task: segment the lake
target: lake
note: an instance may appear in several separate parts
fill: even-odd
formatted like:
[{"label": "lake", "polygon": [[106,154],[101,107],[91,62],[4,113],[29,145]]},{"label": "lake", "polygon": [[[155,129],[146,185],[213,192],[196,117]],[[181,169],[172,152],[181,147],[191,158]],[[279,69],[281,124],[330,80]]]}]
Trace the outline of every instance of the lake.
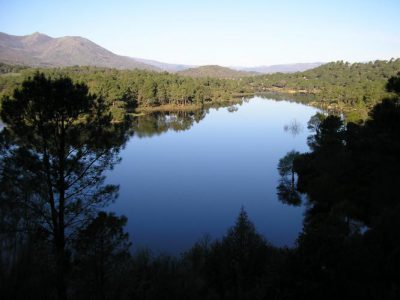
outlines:
[{"label": "lake", "polygon": [[278,160],[291,150],[303,152],[308,151],[306,140],[308,135],[307,122],[318,110],[312,107],[288,101],[277,101],[255,97],[247,101],[233,106],[221,108],[210,108],[206,111],[173,113],[157,113],[137,118],[135,135],[130,139],[121,153],[122,162],[106,175],[108,183],[120,184],[119,196],[116,202],[110,206],[109,210],[128,217],[127,229],[133,244],[133,250],[147,247],[156,253],[163,252],[171,254],[178,254],[186,250],[207,234],[212,238],[220,238],[234,223],[242,205],[259,232],[269,241],[276,246],[293,246],[302,227],[304,207],[294,207],[283,204],[277,198],[276,192],[279,176],[277,169]]}]

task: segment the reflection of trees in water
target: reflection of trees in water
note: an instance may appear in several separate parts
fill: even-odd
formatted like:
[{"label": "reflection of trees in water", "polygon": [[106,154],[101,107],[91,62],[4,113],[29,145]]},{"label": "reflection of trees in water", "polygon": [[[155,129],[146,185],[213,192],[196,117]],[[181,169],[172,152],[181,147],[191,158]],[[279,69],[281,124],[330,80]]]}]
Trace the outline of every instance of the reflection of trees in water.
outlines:
[{"label": "reflection of trees in water", "polygon": [[228,112],[232,113],[238,111],[238,107],[233,105],[233,106],[228,107],[227,110]]},{"label": "reflection of trees in water", "polygon": [[257,96],[262,98],[265,99],[270,99],[278,101],[285,101],[298,103],[302,103],[306,104],[315,101],[317,98],[317,96],[313,94],[308,94],[296,93],[294,94],[290,93],[285,93],[269,92],[271,93],[267,93],[257,94]]},{"label": "reflection of trees in water", "polygon": [[281,177],[279,181],[279,185],[277,187],[277,193],[279,200],[284,203],[292,205],[296,205],[296,206],[301,204],[301,197],[300,193],[296,190],[296,178],[293,164],[295,159],[301,154],[294,150],[287,153],[284,157],[279,160],[278,166],[278,170]]},{"label": "reflection of trees in water", "polygon": [[133,121],[133,126],[135,134],[139,137],[150,137],[154,135],[159,135],[166,132],[170,130],[177,131],[183,131],[188,130],[192,127],[195,122],[198,123],[204,118],[208,111],[204,110],[197,110],[195,111],[186,111],[164,112],[155,112],[147,115],[141,116],[136,117]]},{"label": "reflection of trees in water", "polygon": [[300,122],[295,119],[288,124],[284,125],[284,131],[287,132],[291,133],[293,137],[297,136],[299,134],[303,131],[303,126]]},{"label": "reflection of trees in water", "polygon": [[247,103],[250,99],[237,99],[232,106],[232,101],[225,103],[214,103],[210,105],[206,105],[199,109],[188,111],[190,110],[174,111],[159,111],[141,116],[135,117],[133,121],[133,126],[135,134],[139,137],[149,137],[162,134],[170,130],[177,131],[183,131],[188,130],[192,127],[194,123],[198,123],[205,118],[205,117],[210,111],[210,109],[228,108],[228,112],[234,112],[238,110],[238,106],[242,105],[244,101]]}]

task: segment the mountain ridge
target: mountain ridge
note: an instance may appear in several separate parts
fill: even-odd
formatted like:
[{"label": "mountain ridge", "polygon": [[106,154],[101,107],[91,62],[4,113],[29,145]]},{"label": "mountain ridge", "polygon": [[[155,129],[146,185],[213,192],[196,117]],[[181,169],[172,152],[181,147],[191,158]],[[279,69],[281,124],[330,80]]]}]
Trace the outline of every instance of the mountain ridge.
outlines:
[{"label": "mountain ridge", "polygon": [[266,65],[250,67],[241,67],[235,66],[231,67],[232,69],[241,71],[254,72],[265,74],[278,73],[288,73],[301,72],[318,67],[324,64],[323,62],[315,62],[311,63],[300,63],[286,64]]},{"label": "mountain ridge", "polygon": [[18,36],[0,32],[0,62],[8,64],[21,65],[35,67],[54,67],[79,66],[92,66],[122,69],[140,69],[152,71],[166,71],[172,73],[177,73],[188,76],[199,77],[216,76],[222,78],[231,78],[261,74],[266,74],[279,72],[286,73],[303,71],[320,66],[323,63],[310,63],[284,64],[268,66],[242,67],[211,65],[200,66],[184,64],[179,64],[167,63],[155,60],[118,55],[83,37],[79,36],[67,36],[54,38],[39,32],[32,33],[34,34]]},{"label": "mountain ridge", "polygon": [[161,71],[154,66],[137,61],[130,57],[117,55],[108,50],[85,38],[78,36],[69,36],[54,38],[41,33],[36,32],[30,35],[17,36],[0,33],[0,61],[5,63],[18,64],[39,67],[60,67],[77,65],[82,66],[93,66],[114,68],[121,69],[143,69],[148,70]]}]

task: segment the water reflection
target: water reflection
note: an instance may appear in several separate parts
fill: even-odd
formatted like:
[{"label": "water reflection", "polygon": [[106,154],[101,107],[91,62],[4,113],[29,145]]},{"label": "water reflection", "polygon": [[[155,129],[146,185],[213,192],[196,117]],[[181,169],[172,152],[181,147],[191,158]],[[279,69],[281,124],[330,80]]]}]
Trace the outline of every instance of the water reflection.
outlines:
[{"label": "water reflection", "polygon": [[156,112],[148,114],[134,118],[132,126],[136,136],[141,137],[150,137],[156,135],[160,135],[170,130],[176,131],[176,132],[188,130],[192,127],[194,123],[198,123],[206,116],[207,110],[203,108],[193,111],[176,111],[172,112],[164,111]]},{"label": "water reflection", "polygon": [[297,183],[296,182],[296,175],[294,169],[294,164],[293,166],[294,161],[300,154],[298,151],[292,150],[279,160],[278,166],[279,176],[280,174],[279,184],[277,187],[277,191],[278,199],[282,202],[290,205],[299,206],[302,200],[301,195],[296,188]]},{"label": "water reflection", "polygon": [[317,109],[289,101],[274,101],[256,97],[234,105],[235,113],[229,112],[227,107],[222,106],[190,112],[160,112],[139,117],[134,122],[135,134],[121,154],[123,159],[108,176],[110,183],[120,184],[120,195],[118,201],[109,210],[128,216],[128,230],[133,239],[134,248],[147,246],[154,250],[178,253],[188,248],[202,236],[207,233],[214,237],[220,237],[231,224],[242,204],[258,229],[275,245],[292,245],[302,225],[303,208],[284,205],[279,201],[276,189],[280,179],[277,167],[280,158],[293,149],[300,152],[309,150],[306,143],[307,133],[300,130],[295,137],[285,134],[282,129],[289,119],[305,125]]},{"label": "water reflection", "polygon": [[250,99],[235,99],[233,105],[231,100],[229,103],[217,103],[209,104],[197,109],[193,110],[157,111],[139,116],[135,117],[132,122],[132,127],[137,137],[150,137],[163,134],[171,130],[177,132],[189,130],[193,125],[202,121],[211,110],[216,110],[227,107],[227,111],[231,113],[236,112],[243,103],[247,103]]},{"label": "water reflection", "polygon": [[231,106],[227,108],[227,111],[232,113],[238,111],[239,108],[236,106]]},{"label": "water reflection", "polygon": [[292,133],[290,134],[294,137],[301,133],[303,130],[303,126],[300,122],[295,119],[288,124],[285,124],[284,127],[284,131],[287,132]]},{"label": "water reflection", "polygon": [[259,97],[263,99],[272,99],[278,101],[285,101],[305,104],[310,103],[316,101],[317,97],[315,94],[295,93],[286,93],[268,92],[264,92],[264,93],[257,95]]}]

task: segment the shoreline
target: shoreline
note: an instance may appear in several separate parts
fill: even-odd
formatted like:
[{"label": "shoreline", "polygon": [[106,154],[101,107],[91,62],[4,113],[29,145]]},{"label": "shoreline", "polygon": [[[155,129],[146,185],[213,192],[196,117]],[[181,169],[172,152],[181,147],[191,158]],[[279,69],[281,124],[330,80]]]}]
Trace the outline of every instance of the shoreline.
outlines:
[{"label": "shoreline", "polygon": [[204,108],[216,107],[221,106],[227,106],[239,103],[242,101],[242,97],[247,97],[257,95],[254,93],[247,93],[246,95],[240,96],[234,96],[232,99],[228,100],[211,101],[200,104],[176,105],[178,104],[167,104],[155,106],[150,106],[138,107],[133,114],[137,116],[144,115],[148,113],[159,112],[165,112],[188,111],[193,111],[198,110]]}]

